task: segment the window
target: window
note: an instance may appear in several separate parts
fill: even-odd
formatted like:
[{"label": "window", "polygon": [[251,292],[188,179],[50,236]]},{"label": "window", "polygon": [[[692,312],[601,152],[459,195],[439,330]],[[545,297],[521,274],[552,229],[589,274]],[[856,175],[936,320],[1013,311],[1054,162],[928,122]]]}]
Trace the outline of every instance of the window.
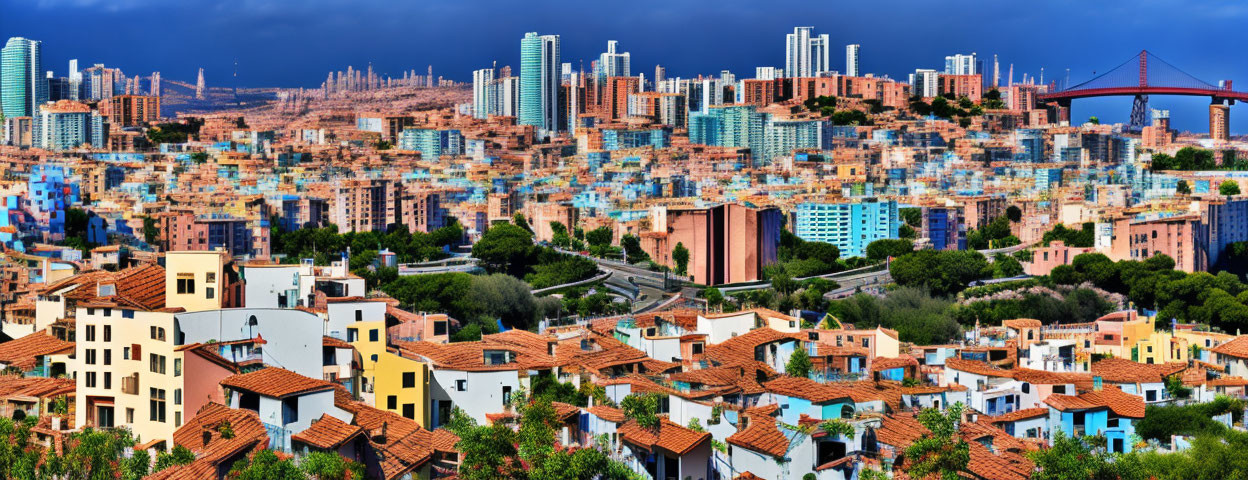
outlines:
[{"label": "window", "polygon": [[862,338],[861,341],[862,347],[866,348],[869,347],[869,338]]},{"label": "window", "polygon": [[355,328],[349,328],[347,331],[347,342],[352,343],[358,341],[358,330]]},{"label": "window", "polygon": [[86,372],[85,384],[89,388],[94,388],[96,385],[96,372]]},{"label": "window", "polygon": [[166,357],[162,355],[150,354],[149,357],[150,371],[153,373],[157,373],[164,374],[166,370]]},{"label": "window", "polygon": [[133,319],[134,317],[134,311],[132,310],[122,310],[122,317],[125,319]]},{"label": "window", "polygon": [[354,311],[355,319],[356,322],[360,322],[363,321],[363,314],[362,310],[356,310]]},{"label": "window", "polygon": [[103,388],[106,389],[111,389],[111,372],[104,372],[103,379],[104,380],[103,384]]},{"label": "window", "polygon": [[182,403],[182,389],[175,389],[174,392],[174,405],[181,405]]},{"label": "window", "polygon": [[[107,317],[111,317],[112,313],[112,308],[104,308],[104,316]],[[105,328],[108,329],[107,325]],[[107,335],[106,333],[106,337],[107,339]]]},{"label": "window", "polygon": [[282,401],[282,410],[283,424],[289,424],[298,422],[299,417],[298,398],[290,398]]},{"label": "window", "polygon": [[141,350],[141,346],[137,344],[131,344],[131,359],[141,361],[142,357]]},{"label": "window", "polygon": [[131,347],[123,347],[123,360],[128,360],[132,357],[130,357]]},{"label": "window", "polygon": [[504,404],[510,404],[511,402],[512,386],[502,386],[502,398]]},{"label": "window", "polygon": [[150,326],[150,333],[151,339],[155,340],[164,341],[165,339],[165,332],[164,328],[154,326]]},{"label": "window", "polygon": [[1066,386],[1064,385],[1056,385],[1052,387],[1052,389],[1054,394],[1066,394]]},{"label": "window", "polygon": [[175,427],[180,427],[182,423],[182,412],[178,411],[179,412],[175,412]]},{"label": "window", "polygon": [[103,342],[111,342],[111,325],[104,325],[103,328]]},{"label": "window", "polygon": [[691,345],[691,351],[693,355],[699,355],[703,353],[704,349],[704,343],[700,342],[696,342]]},{"label": "window", "polygon": [[215,283],[216,281],[216,272],[207,272],[206,275],[206,282],[209,283]]},{"label": "window", "polygon": [[126,408],[125,415],[126,423],[130,424],[134,424],[134,408]]},{"label": "window", "polygon": [[1029,394],[1030,392],[1030,384],[1025,382],[1024,382],[1021,387],[1021,391],[1025,394]]},{"label": "window", "polygon": [[447,328],[448,322],[444,321],[435,321],[433,325],[434,336],[439,336],[448,334]]},{"label": "window", "polygon": [[1146,392],[1146,401],[1152,402],[1157,400],[1157,391],[1153,390],[1150,390]]},{"label": "window", "polygon": [[206,293],[206,298],[209,299],[214,299],[215,297],[215,288],[213,287],[206,287],[205,291]]},{"label": "window", "polygon": [[379,330],[377,329],[370,329],[369,334],[369,341],[372,342],[378,342],[379,340]]},{"label": "window", "polygon": [[404,372],[402,375],[402,384],[403,388],[415,388],[415,372]]},{"label": "window", "polygon": [[397,410],[397,396],[393,395],[387,396],[387,410]]},{"label": "window", "polygon": [[166,391],[161,389],[150,388],[150,401],[149,403],[150,421],[166,423]]},{"label": "window", "polygon": [[103,349],[103,364],[106,365],[111,365],[111,349]]},{"label": "window", "polygon": [[466,391],[466,379],[455,380],[456,390],[459,391]]},{"label": "window", "polygon": [[87,365],[96,365],[96,358],[97,358],[95,349],[86,349],[86,356],[85,361]]},{"label": "window", "polygon": [[87,308],[87,315],[94,315],[95,313],[95,309],[93,308]]},{"label": "window", "polygon": [[183,277],[181,273],[177,281],[176,288],[178,294],[195,294],[195,282],[193,278]]},{"label": "window", "polygon": [[96,335],[95,325],[88,325],[86,329],[86,341],[90,342],[95,341]]},{"label": "window", "polygon": [[414,404],[409,403],[403,405],[402,414],[405,418],[414,419]]},{"label": "window", "polygon": [[177,359],[175,358],[173,363],[174,367],[174,376],[181,376],[182,372],[182,359]]}]

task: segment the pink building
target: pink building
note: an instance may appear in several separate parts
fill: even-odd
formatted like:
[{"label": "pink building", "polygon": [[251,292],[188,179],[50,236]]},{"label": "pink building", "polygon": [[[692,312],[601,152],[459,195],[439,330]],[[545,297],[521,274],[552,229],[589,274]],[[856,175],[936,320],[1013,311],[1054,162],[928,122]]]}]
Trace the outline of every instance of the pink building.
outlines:
[{"label": "pink building", "polygon": [[1032,261],[1024,265],[1026,273],[1033,276],[1048,275],[1056,267],[1060,265],[1070,265],[1075,257],[1084,253],[1094,252],[1094,248],[1068,247],[1061,241],[1053,241],[1047,246],[1037,246],[1032,249],[1033,256]]}]

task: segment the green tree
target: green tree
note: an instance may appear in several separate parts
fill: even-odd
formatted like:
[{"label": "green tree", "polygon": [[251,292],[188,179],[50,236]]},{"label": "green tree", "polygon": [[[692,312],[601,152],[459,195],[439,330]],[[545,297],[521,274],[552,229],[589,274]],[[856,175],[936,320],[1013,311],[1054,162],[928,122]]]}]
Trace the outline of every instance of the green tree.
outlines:
[{"label": "green tree", "polygon": [[925,478],[934,477],[943,480],[958,480],[962,473],[966,473],[969,460],[969,445],[957,433],[963,407],[961,403],[956,403],[943,413],[937,409],[925,409],[918,416],[918,421],[929,431],[906,448],[907,472],[911,478]]},{"label": "green tree", "polygon": [[1189,185],[1186,180],[1178,180],[1176,187],[1176,193],[1180,195],[1189,195],[1192,193]]},{"label": "green tree", "polygon": [[513,217],[513,223],[518,226],[532,234],[533,230],[530,224],[526,218],[523,213],[517,212]]},{"label": "green tree", "polygon": [[535,248],[532,241],[532,234],[526,230],[510,223],[500,223],[488,229],[482,237],[473,245],[472,254],[483,268],[492,273],[507,273],[521,278],[536,255]]},{"label": "green tree", "polygon": [[1099,125],[1100,123],[1099,118],[1096,116],[1090,116],[1087,123],[1095,125]]},{"label": "green tree", "polygon": [[140,480],[149,474],[150,456],[146,450],[135,450],[130,458],[121,460],[121,476],[122,480]]},{"label": "green tree", "polygon": [[585,233],[585,239],[590,246],[606,246],[612,244],[613,234],[610,228],[603,226]]},{"label": "green tree", "polygon": [[621,237],[620,245],[627,255],[626,262],[633,264],[650,260],[649,255],[642,249],[640,240],[636,235],[626,234]]},{"label": "green tree", "polygon": [[258,451],[249,458],[245,458],[235,463],[227,476],[230,480],[303,480],[307,478],[304,473],[292,460],[279,458],[273,451],[266,449]]},{"label": "green tree", "polygon": [[157,454],[153,472],[159,472],[167,468],[178,465],[185,465],[195,461],[195,454],[185,447],[178,445],[167,452],[162,452]]},{"label": "green tree", "polygon": [[1022,210],[1018,206],[1014,205],[1010,205],[1006,210],[1006,216],[1009,221],[1013,223],[1019,223],[1022,219]]},{"label": "green tree", "polygon": [[725,297],[719,289],[714,287],[706,287],[702,292],[701,296],[705,299],[709,308],[718,309],[724,304]]},{"label": "green tree", "polygon": [[898,257],[914,252],[913,240],[903,239],[881,239],[871,242],[866,249],[866,256],[870,259],[880,261],[884,260],[889,257]]},{"label": "green tree", "polygon": [[659,406],[659,394],[650,393],[652,394],[630,394],[620,401],[620,405],[625,417],[636,420],[639,425],[645,428],[655,428],[659,426],[658,408]]},{"label": "green tree", "polygon": [[924,286],[936,295],[951,295],[964,289],[971,282],[991,275],[991,269],[983,255],[975,251],[943,251],[921,250],[898,257],[890,264],[890,273],[896,284],[904,286]]},{"label": "green tree", "polygon": [[1238,183],[1232,180],[1224,180],[1219,186],[1219,194],[1225,196],[1232,196],[1239,195],[1241,191]]},{"label": "green tree", "polygon": [[676,265],[676,273],[679,275],[686,275],[688,264],[690,257],[690,251],[679,241],[674,248],[672,254],[672,258]]},{"label": "green tree", "polygon": [[790,376],[804,378],[808,377],[813,367],[811,360],[805,349],[800,344],[794,351],[785,367],[785,373]]},{"label": "green tree", "polygon": [[349,473],[351,480],[362,480],[366,477],[364,465],[347,459],[335,452],[325,452],[313,451],[304,456],[300,461],[298,466],[310,480],[347,480]]}]

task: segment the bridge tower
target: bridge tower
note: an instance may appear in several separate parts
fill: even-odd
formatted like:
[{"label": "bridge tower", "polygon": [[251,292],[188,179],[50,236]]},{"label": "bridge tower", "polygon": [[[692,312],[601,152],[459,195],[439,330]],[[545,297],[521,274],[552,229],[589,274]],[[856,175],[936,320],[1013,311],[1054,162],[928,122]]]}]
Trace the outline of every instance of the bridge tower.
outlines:
[{"label": "bridge tower", "polygon": [[[1128,130],[1135,132],[1140,132],[1148,123],[1148,95],[1140,94],[1134,97],[1133,105],[1129,121]],[[1139,85],[1142,89],[1148,86],[1148,70],[1147,66],[1148,54],[1146,50],[1142,50],[1139,55]]]}]

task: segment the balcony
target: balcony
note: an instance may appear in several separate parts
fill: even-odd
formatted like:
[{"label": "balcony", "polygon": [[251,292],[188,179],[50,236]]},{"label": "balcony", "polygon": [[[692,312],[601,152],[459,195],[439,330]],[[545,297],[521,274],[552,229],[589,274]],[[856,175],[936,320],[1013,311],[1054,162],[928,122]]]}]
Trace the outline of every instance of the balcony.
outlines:
[{"label": "balcony", "polygon": [[129,376],[121,377],[121,389],[124,394],[137,395],[139,391],[139,377],[137,372]]}]

